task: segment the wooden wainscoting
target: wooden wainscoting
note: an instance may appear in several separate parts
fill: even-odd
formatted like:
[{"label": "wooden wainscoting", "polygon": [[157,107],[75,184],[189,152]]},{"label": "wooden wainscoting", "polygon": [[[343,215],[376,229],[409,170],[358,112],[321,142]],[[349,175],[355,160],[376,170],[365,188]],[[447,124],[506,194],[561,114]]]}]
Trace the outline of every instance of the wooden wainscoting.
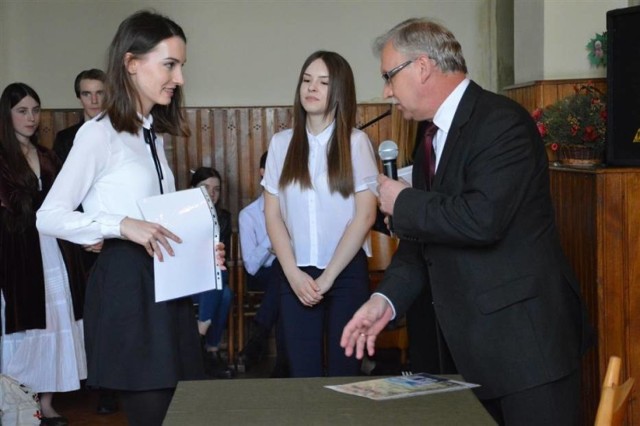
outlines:
[{"label": "wooden wainscoting", "polygon": [[[553,167],[550,172],[551,191],[562,245],[581,285],[582,293],[590,315],[590,320],[597,330],[597,345],[589,351],[583,361],[582,378],[583,409],[585,424],[593,424],[609,357],[613,355],[620,356],[623,361],[623,377],[640,377],[640,247],[640,198],[636,196],[640,191],[640,168],[610,168],[582,169],[563,167]],[[640,403],[636,397],[637,392],[633,389],[627,414],[626,425],[640,424]]]},{"label": "wooden wainscoting", "polygon": [[504,94],[524,106],[529,112],[533,112],[537,108],[544,107],[552,104],[558,100],[575,93],[574,87],[583,85],[590,82],[598,89],[606,93],[607,87],[605,78],[596,78],[594,79],[576,79],[554,80],[542,80],[510,86],[503,89]]},{"label": "wooden wainscoting", "polygon": [[[262,153],[266,150],[273,134],[284,129],[291,127],[292,117],[291,107],[276,106],[272,107],[206,107],[185,109],[192,133],[190,138],[182,138],[165,135],[165,151],[175,176],[178,189],[187,188],[190,180],[190,170],[203,166],[213,167],[221,173],[223,181],[222,205],[232,213],[234,231],[237,230],[237,216],[240,210],[254,199],[260,193],[259,159]],[[41,143],[45,146],[51,147],[57,131],[77,123],[81,115],[81,110],[42,110],[40,133]],[[376,151],[380,142],[391,137],[391,118],[387,116],[363,130],[368,134]],[[371,121],[389,110],[390,104],[360,104],[357,111],[357,125],[360,126]]]}]

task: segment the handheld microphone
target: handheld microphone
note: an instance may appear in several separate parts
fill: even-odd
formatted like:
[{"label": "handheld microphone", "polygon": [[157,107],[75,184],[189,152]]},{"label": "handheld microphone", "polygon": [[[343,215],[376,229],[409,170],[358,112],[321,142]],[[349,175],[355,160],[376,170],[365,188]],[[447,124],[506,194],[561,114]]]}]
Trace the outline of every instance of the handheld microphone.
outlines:
[{"label": "handheld microphone", "polygon": [[390,140],[387,140],[382,142],[379,146],[378,151],[379,156],[382,161],[383,169],[383,174],[391,179],[398,180],[397,169],[397,164],[396,160],[398,155],[398,148],[396,143]]},{"label": "handheld microphone", "polygon": [[[396,180],[398,179],[397,168],[397,164],[398,148],[396,143],[390,140],[386,140],[379,145],[378,154],[382,162],[384,175],[392,179]],[[389,214],[388,219],[388,229],[393,236],[393,227],[392,218]]]}]

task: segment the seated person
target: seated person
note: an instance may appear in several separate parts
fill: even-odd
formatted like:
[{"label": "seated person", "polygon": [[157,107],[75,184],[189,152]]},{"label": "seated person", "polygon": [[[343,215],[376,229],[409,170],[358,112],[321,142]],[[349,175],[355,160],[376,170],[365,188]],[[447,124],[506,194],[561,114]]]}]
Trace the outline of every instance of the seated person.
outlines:
[{"label": "seated person", "polygon": [[[264,357],[267,347],[267,341],[272,329],[276,324],[276,346],[277,356],[275,366],[270,377],[288,377],[288,371],[282,335],[281,325],[278,321],[279,316],[278,283],[274,280],[275,268],[271,268],[275,258],[267,232],[264,213],[264,196],[261,192],[259,197],[239,212],[239,230],[243,263],[247,273],[247,289],[255,291],[263,291],[264,295],[253,322],[252,333],[247,344],[240,353],[240,361],[248,368]],[[260,177],[264,175],[267,153],[266,151],[260,158]]]},{"label": "seated person", "polygon": [[[205,369],[210,376],[217,378],[231,378],[235,377],[235,371],[229,368],[220,355],[219,348],[223,333],[227,325],[227,321],[233,295],[229,285],[228,271],[224,270],[222,274],[223,290],[210,290],[193,296],[194,303],[198,303],[198,329],[203,341],[203,348],[205,360]],[[204,187],[215,206],[220,226],[221,241],[226,247],[230,247],[231,231],[231,213],[220,206],[221,176],[215,169],[208,167],[200,167],[193,173],[191,181],[191,187]]]}]

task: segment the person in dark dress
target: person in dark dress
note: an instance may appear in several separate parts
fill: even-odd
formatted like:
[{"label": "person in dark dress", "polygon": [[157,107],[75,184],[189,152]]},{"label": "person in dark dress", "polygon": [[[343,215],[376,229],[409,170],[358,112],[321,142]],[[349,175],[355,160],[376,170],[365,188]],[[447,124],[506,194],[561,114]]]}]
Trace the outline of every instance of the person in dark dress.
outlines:
[{"label": "person in dark dress", "polygon": [[33,88],[23,83],[11,83],[4,89],[0,98],[0,309],[0,373],[18,381],[39,394],[41,425],[64,426],[69,422],[55,410],[52,404],[54,393],[78,390],[87,373],[84,349],[82,312],[85,278],[80,259],[81,251],[76,245],[41,234],[36,228],[36,212],[50,188],[60,167],[59,161],[53,152],[37,143],[40,120],[40,98]]},{"label": "person in dark dress", "polygon": [[[145,221],[137,205],[139,199],[175,191],[175,181],[164,154],[162,133],[188,137],[189,129],[181,108],[183,78],[182,69],[186,61],[186,37],[181,27],[169,18],[150,11],[140,11],[126,18],[120,25],[108,50],[107,97],[104,113],[82,126],[62,170],[37,215],[37,226],[41,232],[84,245],[91,250],[100,251],[87,285],[85,309],[85,331],[88,372],[87,385],[119,390],[122,404],[130,425],[161,425],[178,381],[204,378],[204,374],[194,310],[190,298],[185,298],[155,303],[153,256],[159,261],[174,255],[172,244],[180,243],[181,239],[159,224]],[[222,264],[224,252],[221,244],[216,249],[216,262]],[[84,212],[75,210],[82,203]]]}]

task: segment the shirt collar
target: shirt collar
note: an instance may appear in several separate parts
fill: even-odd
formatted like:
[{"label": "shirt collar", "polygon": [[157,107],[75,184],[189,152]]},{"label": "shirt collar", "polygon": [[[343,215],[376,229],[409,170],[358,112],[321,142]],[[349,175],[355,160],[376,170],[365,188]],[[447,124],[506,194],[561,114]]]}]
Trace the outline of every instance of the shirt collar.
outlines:
[{"label": "shirt collar", "polygon": [[150,129],[153,123],[153,117],[150,113],[147,117],[145,117],[138,113],[138,117],[142,120],[142,127],[148,129]]},{"label": "shirt collar", "polygon": [[319,142],[320,144],[325,145],[327,144],[332,134],[335,127],[335,120],[333,120],[330,125],[317,135],[312,134],[307,130],[307,136],[309,141],[314,140]]},{"label": "shirt collar", "polygon": [[465,78],[449,95],[438,109],[434,117],[433,121],[439,129],[447,133],[449,132],[454,116],[462,97],[470,82],[469,78]]}]

